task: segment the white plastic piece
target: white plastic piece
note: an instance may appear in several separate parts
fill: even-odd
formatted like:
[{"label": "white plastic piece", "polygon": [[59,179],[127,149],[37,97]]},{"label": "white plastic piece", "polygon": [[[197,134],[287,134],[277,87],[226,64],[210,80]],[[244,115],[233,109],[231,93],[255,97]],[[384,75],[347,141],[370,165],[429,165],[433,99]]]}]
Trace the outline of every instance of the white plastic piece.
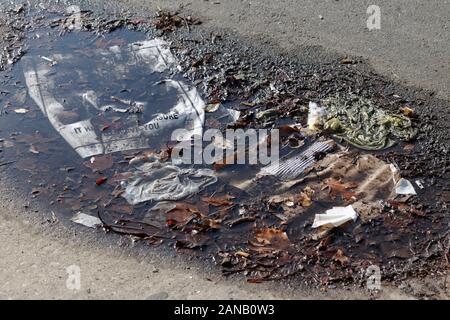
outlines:
[{"label": "white plastic piece", "polygon": [[197,193],[206,187],[217,182],[217,177],[215,171],[208,169],[203,169],[183,168],[167,163],[155,162],[145,163],[139,167],[128,180],[128,183],[122,196],[126,199],[129,204],[135,205],[142,202],[149,201],[163,201],[168,200],[173,201],[180,200],[186,197]]},{"label": "white plastic piece", "polygon": [[318,104],[314,102],[309,102],[309,107],[307,123],[309,129],[314,130],[318,130],[319,128],[318,127],[321,123],[322,122],[322,118],[325,112],[324,108],[318,106]]},{"label": "white plastic piece", "polygon": [[96,217],[80,212],[77,212],[71,219],[71,221],[92,228],[96,228],[96,227],[101,225],[102,223],[100,219]]},{"label": "white plastic piece", "polygon": [[[115,68],[110,70],[112,75],[124,77],[133,65],[149,73],[161,73],[162,83],[168,91],[175,91],[177,96],[173,106],[169,107],[166,112],[153,114],[146,122],[141,124],[137,123],[113,133],[109,131],[101,132],[94,127],[91,119],[95,114],[88,114],[78,121],[70,123],[64,120],[64,114],[69,110],[71,106],[66,105],[63,98],[58,96],[57,83],[55,83],[52,74],[59,71],[53,71],[47,62],[32,56],[23,58],[24,74],[29,94],[52,125],[75,151],[83,158],[120,151],[148,148],[148,138],[158,136],[163,132],[185,129],[185,134],[175,137],[177,141],[183,141],[190,140],[192,136],[201,136],[205,117],[204,109],[205,105],[196,88],[184,81],[170,79],[170,70],[175,68],[176,62],[166,41],[157,38],[122,46],[113,46],[107,49],[98,49],[93,52],[96,58],[101,58],[108,68],[108,63]],[[100,105],[97,99],[97,95],[92,89],[80,94],[87,103],[96,109],[104,111],[109,109],[126,115],[127,110],[110,104]],[[71,61],[79,52],[75,51],[68,54],[53,53],[49,59],[61,61],[61,66],[67,61]],[[134,101],[145,107],[145,102]],[[104,86],[110,85],[104,82]],[[93,70],[95,76],[97,71]]]},{"label": "white plastic piece", "polygon": [[420,189],[424,189],[425,188],[422,181],[421,180],[417,180],[415,182],[416,184]]},{"label": "white plastic piece", "polygon": [[24,108],[17,108],[19,109],[14,109],[14,112],[20,114],[24,114],[28,112],[29,112],[29,110]]},{"label": "white plastic piece", "polygon": [[331,140],[326,141],[318,141],[314,143],[301,153],[299,155],[283,160],[278,161],[271,164],[267,166],[262,168],[259,175],[273,175],[277,177],[282,180],[289,180],[294,179],[304,172],[307,169],[316,163],[315,155],[319,152],[327,152],[333,148],[336,144]]},{"label": "white plastic piece", "polygon": [[401,195],[415,195],[417,194],[412,184],[409,180],[402,178],[396,183],[395,190],[396,194]]},{"label": "white plastic piece", "polygon": [[355,221],[358,217],[358,213],[355,211],[351,205],[345,207],[334,207],[331,209],[327,210],[325,214],[316,214],[314,222],[311,228],[315,228],[326,225],[331,225],[337,227],[351,220]]}]

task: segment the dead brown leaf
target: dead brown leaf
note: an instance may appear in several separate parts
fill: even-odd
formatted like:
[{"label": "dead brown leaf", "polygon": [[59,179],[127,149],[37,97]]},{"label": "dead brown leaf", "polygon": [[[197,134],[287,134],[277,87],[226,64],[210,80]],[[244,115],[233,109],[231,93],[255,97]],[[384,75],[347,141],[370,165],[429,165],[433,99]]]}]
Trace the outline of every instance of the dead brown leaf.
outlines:
[{"label": "dead brown leaf", "polygon": [[247,258],[251,255],[248,253],[240,250],[235,253],[236,256],[240,256],[246,258]]},{"label": "dead brown leaf", "polygon": [[352,189],[356,188],[357,184],[353,182],[348,182],[344,183],[340,181],[333,178],[328,178],[324,180],[322,190],[329,189],[329,193],[331,197],[331,198],[335,199],[338,194],[342,194],[342,197],[345,201],[356,200],[358,195],[356,192],[350,191]]},{"label": "dead brown leaf", "polygon": [[175,208],[167,212],[167,221],[169,226],[180,229],[187,225],[192,219],[199,215],[198,209],[191,205],[186,203],[178,203]]},{"label": "dead brown leaf", "polygon": [[190,234],[185,236],[185,238],[181,240],[177,240],[175,244],[175,248],[180,249],[194,249],[199,248],[205,246],[211,241],[210,237],[204,234]]},{"label": "dead brown leaf", "polygon": [[132,214],[133,212],[133,207],[129,205],[120,205],[114,204],[109,207],[110,210],[113,211],[121,213]]},{"label": "dead brown leaf", "polygon": [[229,200],[234,199],[234,196],[226,194],[221,196],[207,197],[202,197],[201,200],[206,203],[215,206],[230,206],[234,204],[232,201]]},{"label": "dead brown leaf", "polygon": [[309,195],[304,192],[300,192],[302,193],[296,195],[295,197],[295,201],[303,207],[309,207],[312,205],[312,201]]},{"label": "dead brown leaf", "polygon": [[408,106],[405,106],[400,108],[400,112],[405,116],[410,118],[414,117],[415,113],[414,109],[413,109]]},{"label": "dead brown leaf", "polygon": [[349,258],[343,254],[345,253],[340,249],[339,248],[335,254],[334,253],[333,260],[339,262],[342,266],[349,262]]},{"label": "dead brown leaf", "polygon": [[255,237],[258,243],[265,245],[269,245],[275,248],[279,249],[286,248],[290,243],[288,238],[286,232],[276,228],[272,227],[268,228],[257,229],[255,233]]}]

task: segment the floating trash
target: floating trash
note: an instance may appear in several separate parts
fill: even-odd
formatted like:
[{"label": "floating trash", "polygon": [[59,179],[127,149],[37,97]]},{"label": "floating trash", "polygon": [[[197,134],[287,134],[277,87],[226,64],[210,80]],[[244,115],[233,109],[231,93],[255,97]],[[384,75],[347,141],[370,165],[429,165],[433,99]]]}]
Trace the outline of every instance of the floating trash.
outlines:
[{"label": "floating trash", "polygon": [[316,228],[322,226],[330,225],[334,227],[338,227],[349,221],[354,221],[358,218],[358,214],[350,204],[349,206],[345,207],[334,207],[331,209],[327,210],[325,214],[316,214],[314,222],[311,228]]},{"label": "floating trash", "polygon": [[324,128],[332,131],[335,136],[343,139],[352,145],[361,149],[368,150],[379,150],[388,148],[396,144],[395,138],[404,141],[410,141],[416,137],[418,130],[414,128],[410,119],[402,115],[391,114],[375,106],[372,101],[361,97],[353,96],[348,99],[339,95],[335,97],[330,97],[322,101],[322,105],[326,111],[323,120]]},{"label": "floating trash", "polygon": [[308,115],[307,124],[309,129],[314,130],[320,130],[325,112],[324,108],[318,106],[318,104],[314,102],[310,102],[309,104],[308,111]]},{"label": "floating trash", "polygon": [[129,179],[123,196],[129,203],[134,205],[146,201],[160,201],[169,200],[174,201],[179,200],[197,193],[213,183],[217,182],[217,178],[215,172],[209,169],[197,169],[189,168],[183,169],[169,163],[161,163],[157,161],[141,164]]},{"label": "floating trash", "polygon": [[402,178],[397,182],[397,183],[395,187],[395,192],[400,195],[415,195],[417,194],[411,182],[406,179]]},{"label": "floating trash", "polygon": [[314,143],[299,155],[288,159],[279,161],[262,168],[259,175],[272,175],[276,176],[282,180],[287,180],[294,179],[304,172],[308,168],[315,164],[317,162],[319,154],[328,152],[334,148],[335,144],[331,139],[327,141],[318,141]]},{"label": "floating trash", "polygon": [[[95,155],[127,150],[147,148],[159,141],[164,135],[169,141],[171,132],[178,128],[187,129],[185,135],[173,137],[180,141],[189,139],[194,135],[201,136],[205,117],[204,113],[205,105],[195,88],[184,82],[181,78],[175,80],[170,73],[175,65],[175,60],[168,47],[168,43],[161,39],[155,39],[137,42],[124,46],[113,46],[103,49],[78,50],[68,53],[53,53],[48,59],[59,61],[57,65],[49,65],[47,60],[43,60],[37,57],[27,56],[23,58],[24,73],[26,82],[30,95],[53,126],[80,156],[84,158]],[[109,92],[124,96],[128,85],[132,86],[134,91],[143,90],[134,94],[139,96],[139,101],[113,96]],[[136,83],[130,83],[129,76],[142,78]],[[85,80],[80,83],[70,81],[75,76]],[[76,122],[67,117],[69,111]],[[112,115],[108,110],[115,111]]]}]

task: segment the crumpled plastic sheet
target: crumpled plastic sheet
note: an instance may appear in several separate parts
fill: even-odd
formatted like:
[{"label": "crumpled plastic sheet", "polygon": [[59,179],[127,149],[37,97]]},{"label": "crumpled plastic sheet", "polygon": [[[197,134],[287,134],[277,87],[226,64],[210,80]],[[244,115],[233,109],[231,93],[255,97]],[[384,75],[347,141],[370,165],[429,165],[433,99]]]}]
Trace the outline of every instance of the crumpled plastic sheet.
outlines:
[{"label": "crumpled plastic sheet", "polygon": [[415,195],[417,194],[411,182],[406,179],[402,178],[396,183],[395,190],[395,192],[400,195]]},{"label": "crumpled plastic sheet", "polygon": [[405,116],[390,114],[374,106],[370,100],[360,97],[354,96],[349,100],[340,96],[324,99],[322,105],[325,109],[324,124],[324,128],[330,130],[338,137],[343,139],[352,145],[365,150],[380,150],[388,148],[392,146],[397,142],[390,137],[395,137],[404,141],[408,141],[414,138],[417,134],[418,130],[412,126],[411,120]]},{"label": "crumpled plastic sheet", "polygon": [[166,200],[177,201],[197,193],[206,187],[217,182],[217,177],[214,171],[209,169],[181,168],[170,163],[162,163],[155,161],[156,162],[145,163],[137,168],[133,175],[128,179],[128,183],[122,196],[131,204],[133,205],[147,201],[162,201]]},{"label": "crumpled plastic sheet", "polygon": [[[24,57],[22,61],[26,85],[30,96],[48,119],[51,124],[78,154],[83,158],[120,151],[144,149],[149,147],[148,137],[158,137],[166,131],[172,132],[176,129],[187,129],[174,139],[178,141],[189,141],[192,136],[202,136],[205,117],[204,109],[205,104],[196,88],[188,82],[173,77],[176,61],[169,48],[169,43],[162,39],[155,39],[132,43],[125,46],[113,46],[106,49],[96,49],[88,54],[82,50],[75,50],[71,53],[51,53],[50,57],[58,61],[58,68],[54,68],[39,56]],[[159,110],[140,123],[131,120],[128,114],[139,113],[150,108],[149,101],[126,101],[129,105],[125,108],[119,104],[109,104],[103,105],[94,90],[85,90],[91,86],[110,86],[114,81],[131,78],[136,71],[144,72],[148,75],[157,75],[158,82],[151,81],[151,84],[176,92],[176,101],[165,110]],[[98,111],[105,112],[109,110],[120,113],[124,126],[119,130],[104,132],[94,126],[92,119],[98,115]],[[71,89],[74,93],[72,102],[66,101],[60,87],[60,80],[72,76],[73,71],[90,81],[75,81]],[[63,117],[67,111],[76,112],[78,116],[75,122],[68,123]],[[88,67],[95,62],[95,68]],[[80,95],[82,104],[77,99]],[[133,95],[141,95],[138,91]],[[235,114],[229,116],[239,116]]]}]

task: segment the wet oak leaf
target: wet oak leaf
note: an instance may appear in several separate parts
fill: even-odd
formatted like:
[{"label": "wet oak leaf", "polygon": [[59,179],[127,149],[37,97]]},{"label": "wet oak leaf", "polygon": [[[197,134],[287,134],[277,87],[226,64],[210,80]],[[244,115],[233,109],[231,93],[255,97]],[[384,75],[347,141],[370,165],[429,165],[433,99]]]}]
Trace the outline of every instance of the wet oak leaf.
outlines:
[{"label": "wet oak leaf", "polygon": [[329,193],[331,198],[335,199],[338,194],[340,194],[345,201],[356,200],[358,195],[358,193],[349,190],[356,188],[357,184],[353,182],[348,182],[344,183],[340,181],[333,178],[329,178],[324,180],[322,190],[329,189]]},{"label": "wet oak leaf", "polygon": [[170,227],[181,229],[189,223],[193,219],[197,217],[201,217],[202,215],[200,211],[194,206],[190,204],[186,203],[178,203],[174,209],[170,210],[166,213],[167,217],[167,223]]},{"label": "wet oak leaf", "polygon": [[255,237],[258,243],[265,245],[269,245],[274,248],[278,249],[282,249],[288,247],[290,243],[287,234],[283,231],[273,227],[265,228],[257,229],[255,233]]},{"label": "wet oak leaf", "polygon": [[202,219],[201,223],[205,226],[211,229],[220,229],[222,221],[221,219],[213,219],[205,218],[207,219]]}]

